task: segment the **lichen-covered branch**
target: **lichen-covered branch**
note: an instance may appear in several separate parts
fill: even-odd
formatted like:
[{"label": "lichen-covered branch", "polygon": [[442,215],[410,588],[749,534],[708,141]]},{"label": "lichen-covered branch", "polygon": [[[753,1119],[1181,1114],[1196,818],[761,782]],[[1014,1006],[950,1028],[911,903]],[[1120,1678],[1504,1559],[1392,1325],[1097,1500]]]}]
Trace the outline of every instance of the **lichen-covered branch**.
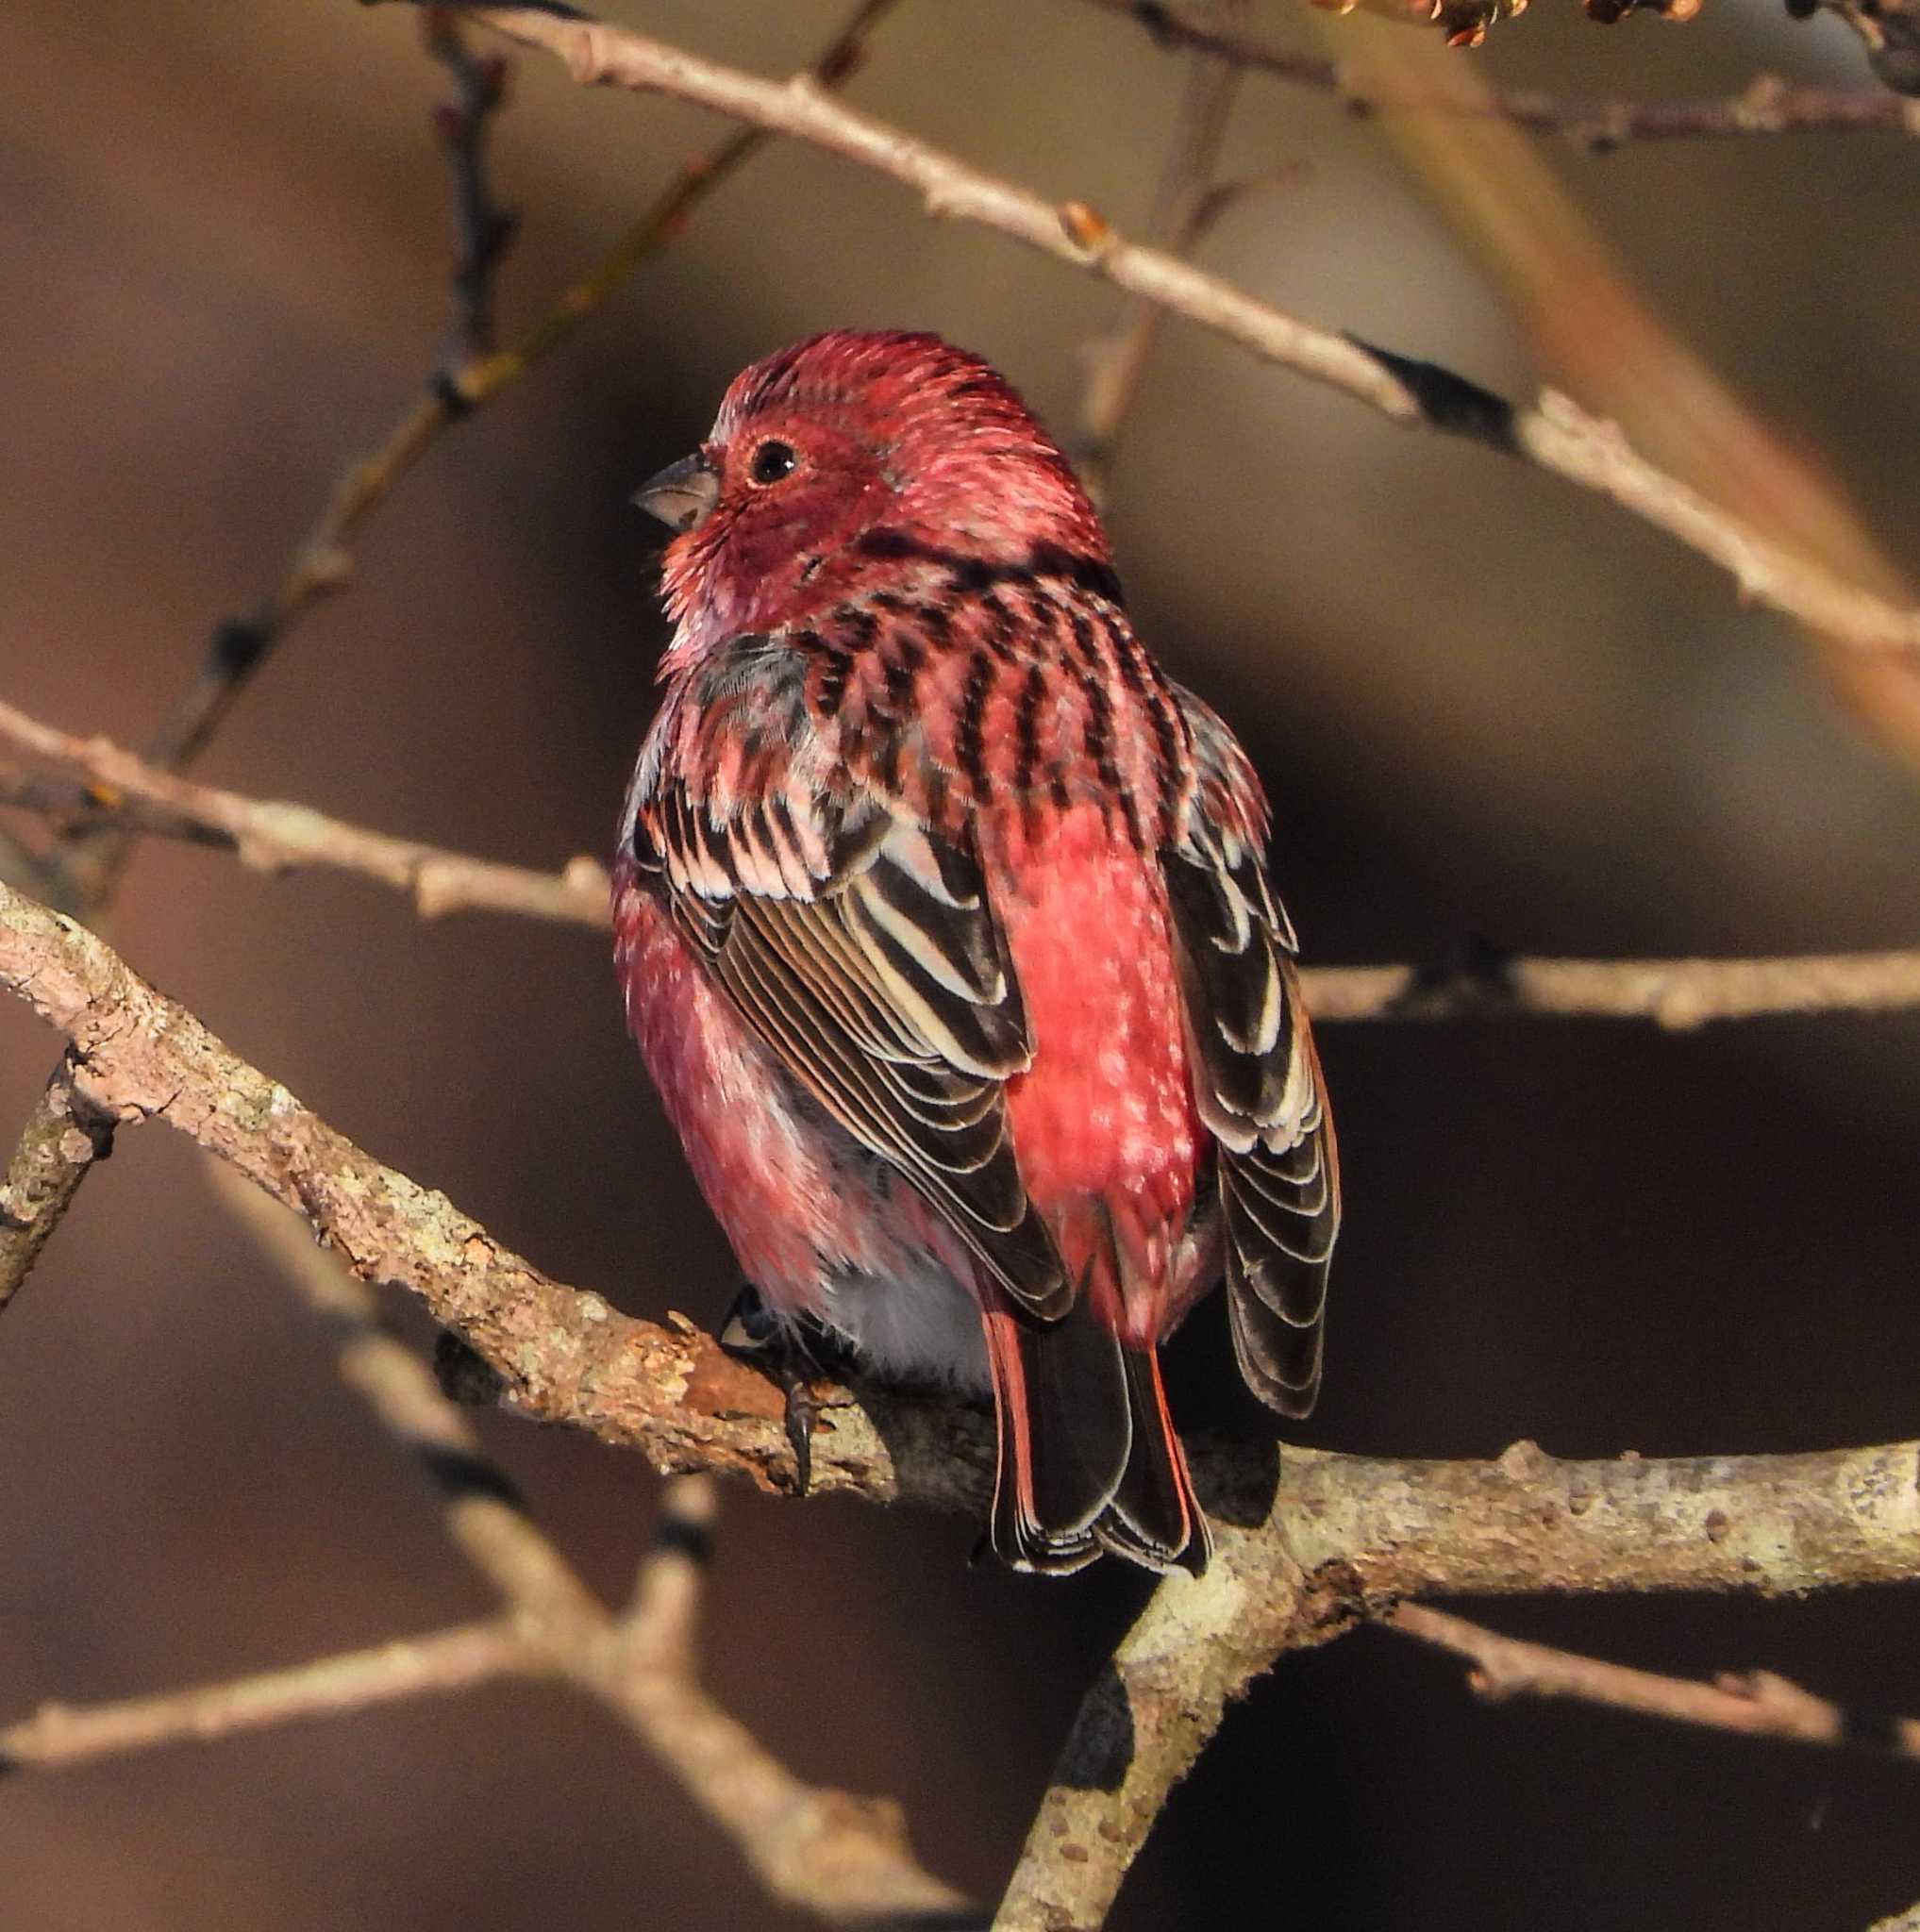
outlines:
[{"label": "lichen-covered branch", "polygon": [[1447,371],[1312,325],[1165,253],[1129,242],[1094,210],[1078,201],[1055,201],[982,170],[833,98],[814,84],[770,80],[575,12],[538,8],[470,5],[466,16],[562,59],[576,81],[668,95],[809,143],[913,190],[927,214],[988,227],[1207,327],[1260,356],[1363,403],[1396,423],[1465,438],[1529,462],[1611,500],[1731,573],[1743,595],[1794,617],[1841,644],[1920,660],[1920,613],[1862,589],[1768,538],[1645,459],[1614,428],[1552,391],[1531,406],[1517,406]]},{"label": "lichen-covered branch", "polygon": [[64,1060],[53,1076],[22,1132],[0,1184],[0,1313],[4,1313],[67,1209],[92,1164],[111,1152],[112,1120],[93,1107],[75,1091]]}]

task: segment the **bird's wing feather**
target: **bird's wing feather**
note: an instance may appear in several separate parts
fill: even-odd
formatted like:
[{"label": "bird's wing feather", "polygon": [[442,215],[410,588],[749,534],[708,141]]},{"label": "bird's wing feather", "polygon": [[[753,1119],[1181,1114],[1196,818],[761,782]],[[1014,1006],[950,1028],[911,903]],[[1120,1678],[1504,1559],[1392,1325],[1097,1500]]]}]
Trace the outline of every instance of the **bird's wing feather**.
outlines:
[{"label": "bird's wing feather", "polygon": [[637,806],[632,835],[636,864],[665,897],[681,930],[760,1038],[843,1129],[913,1182],[1023,1311],[1051,1321],[1070,1308],[1076,1290],[1021,1178],[1008,1126],[1003,1082],[1030,1064],[1033,1054],[1017,979],[977,859],[964,841],[934,833],[899,805],[836,767],[827,785],[803,780],[791,758],[762,759],[756,785],[703,787],[693,771],[665,772]]},{"label": "bird's wing feather", "polygon": [[1178,842],[1161,855],[1179,957],[1198,1111],[1217,1143],[1230,1318],[1238,1356],[1250,1388],[1283,1414],[1308,1413],[1317,1393],[1327,1268],[1341,1213],[1337,1151],[1317,1058],[1298,985],[1294,931],[1271,889],[1263,863],[1268,812],[1255,774],[1226,725],[1198,699],[1181,690],[1177,697],[1191,735],[1196,780]]}]

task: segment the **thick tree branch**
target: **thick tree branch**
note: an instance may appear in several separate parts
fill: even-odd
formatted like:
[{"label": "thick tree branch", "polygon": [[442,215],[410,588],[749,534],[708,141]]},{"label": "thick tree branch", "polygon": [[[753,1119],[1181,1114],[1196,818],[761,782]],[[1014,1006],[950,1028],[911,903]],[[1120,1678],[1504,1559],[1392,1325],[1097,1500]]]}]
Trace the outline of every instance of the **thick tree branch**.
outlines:
[{"label": "thick tree branch", "polygon": [[[1920,1574],[1920,1443],[1828,1455],[1562,1462],[1521,1442],[1492,1463],[1402,1463],[1281,1450],[1279,1482],[1263,1518],[1234,1514],[1202,1488],[1216,1525],[1216,1557],[1203,1579],[1165,1578],[1081,1707],[1000,1910],[996,1932],[1076,1932],[1098,1926],[1171,1791],[1217,1728],[1228,1703],[1285,1653],[1320,1644],[1404,1596],[1747,1589],[1769,1594]],[[1848,1556],[1830,1570],[1817,1549],[1836,1550],[1869,1521],[1906,1550],[1889,1570],[1870,1578]]]},{"label": "thick tree branch", "polygon": [[[0,887],[0,985],[16,991],[74,1043],[75,1087],[97,1108],[124,1121],[154,1117],[185,1133],[304,1217],[362,1280],[409,1291],[488,1363],[509,1407],[542,1420],[567,1422],[647,1455],[660,1469],[742,1474],[773,1491],[793,1487],[779,1393],[679,1316],[664,1327],[632,1319],[541,1274],[439,1195],[373,1159],[131,973],[94,934]],[[1920,1576],[1920,1449],[1912,1443],[1788,1456],[1564,1462],[1521,1444],[1494,1463],[1398,1461],[1286,1449],[1258,1447],[1202,1444],[1195,1464],[1232,1570],[1282,1559],[1350,1603],[1379,1595],[1642,1590],[1806,1591]],[[813,1458],[815,1487],[977,1512],[990,1491],[993,1447],[989,1420],[970,1407],[868,1390],[826,1391]]]},{"label": "thick tree branch", "polygon": [[1835,90],[1789,86],[1771,75],[1761,75],[1738,95],[1713,100],[1642,102],[1620,99],[1572,100],[1530,89],[1457,94],[1399,89],[1367,75],[1362,66],[1313,55],[1253,29],[1222,22],[1199,8],[1144,0],[1088,0],[1102,10],[1138,23],[1163,48],[1210,53],[1242,67],[1332,95],[1353,113],[1416,113],[1500,119],[1532,130],[1559,134],[1594,153],[1607,153],[1628,142],[1783,134],[1803,131],[1883,131],[1920,136],[1920,113],[1912,102],[1881,90]]},{"label": "thick tree branch", "polygon": [[993,1932],[1090,1932],[1103,1924],[1118,1890],[1168,1800],[1217,1730],[1229,1703],[1285,1651],[1322,1642],[1345,1628],[1350,1580],[1343,1574],[1330,1590],[1310,1586],[1298,1565],[1277,1549],[1249,1565],[1246,1537],[1230,1530],[1216,1539],[1216,1556],[1203,1578],[1164,1578],[1083,1699],[993,1923]]},{"label": "thick tree branch", "polygon": [[[1920,1008],[1920,949],[1745,959],[1583,960],[1503,957],[1481,946],[1441,968],[1404,965],[1311,968],[1303,974],[1310,1006],[1320,1022],[1435,1020],[1518,1015],[1647,1019],[1673,1031],[1715,1021],[1832,1011],[1875,1012]],[[270,872],[316,866],[368,876],[408,893],[425,918],[484,909],[605,928],[609,922],[607,874],[596,860],[577,856],[558,874],[511,866],[355,826],[293,803],[258,800],[183,779],[147,764],[107,740],[61,734],[0,700],[0,741],[84,780],[97,810],[129,813],[134,828],[191,837],[237,851],[243,862]],[[24,785],[11,795],[45,798]]]},{"label": "thick tree branch", "polygon": [[460,10],[515,41],[561,58],[576,80],[672,96],[807,142],[914,190],[927,213],[991,228],[1199,324],[1270,360],[1360,401],[1398,424],[1461,436],[1542,468],[1614,501],[1732,574],[1743,595],[1786,613],[1847,647],[1920,659],[1920,610],[1897,607],[1774,541],[1647,461],[1611,426],[1550,390],[1532,407],[1519,407],[1449,372],[1310,325],[1160,251],[1129,243],[1084,202],[1053,202],[837,102],[812,83],[769,80],[570,11],[474,5]]}]

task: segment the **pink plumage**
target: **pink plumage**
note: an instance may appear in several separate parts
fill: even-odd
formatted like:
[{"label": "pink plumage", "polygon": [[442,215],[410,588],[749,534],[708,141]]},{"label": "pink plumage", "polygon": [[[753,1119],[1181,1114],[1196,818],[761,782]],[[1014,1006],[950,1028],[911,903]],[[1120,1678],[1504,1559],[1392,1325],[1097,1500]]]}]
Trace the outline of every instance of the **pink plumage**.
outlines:
[{"label": "pink plumage", "polygon": [[667,549],[664,591],[676,631],[659,670],[665,691],[626,800],[615,873],[616,953],[633,1030],[701,1188],[756,1290],[776,1317],[823,1323],[888,1374],[993,1389],[1002,1445],[992,1535],[1016,1567],[1067,1572],[1109,1549],[1153,1568],[1204,1566],[1209,1540],[1160,1385],[1157,1346],[1224,1274],[1238,1359],[1252,1389],[1283,1414],[1305,1414],[1318,1387],[1326,1274],[1340,1214],[1335,1142],[1294,969],[1294,938],[1265,877],[1266,803],[1225,724],[1158,668],[1128,624],[1105,534],[1069,463],[989,365],[927,335],[831,332],[754,364],[729,389],[708,443],[641,493],[681,532]]}]

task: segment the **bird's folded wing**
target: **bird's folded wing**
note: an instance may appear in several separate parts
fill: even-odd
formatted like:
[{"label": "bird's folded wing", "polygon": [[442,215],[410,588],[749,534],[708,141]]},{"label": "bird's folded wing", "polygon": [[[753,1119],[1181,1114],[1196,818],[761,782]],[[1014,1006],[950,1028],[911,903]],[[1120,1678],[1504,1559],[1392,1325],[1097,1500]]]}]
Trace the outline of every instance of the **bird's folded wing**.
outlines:
[{"label": "bird's folded wing", "polygon": [[1317,1393],[1327,1267],[1340,1219],[1339,1164],[1318,1062],[1298,986],[1294,932],[1267,880],[1262,858],[1267,817],[1257,781],[1225,725],[1199,701],[1182,691],[1178,697],[1193,736],[1197,782],[1179,844],[1161,854],[1185,996],[1196,1106],[1218,1144],[1229,1309],[1237,1352],[1250,1386],[1283,1414],[1305,1414]]},{"label": "bird's folded wing", "polygon": [[910,1179],[1024,1311],[1048,1321],[1066,1313],[1075,1296],[1053,1241],[1027,1197],[1009,1134],[1003,1082],[1031,1064],[1032,1049],[1013,967],[972,851],[928,831],[877,794],[859,788],[818,799],[785,784],[717,805],[670,777],[638,815],[635,858],[656,878],[682,929],[758,1035],[821,1106],[857,1141]]}]

